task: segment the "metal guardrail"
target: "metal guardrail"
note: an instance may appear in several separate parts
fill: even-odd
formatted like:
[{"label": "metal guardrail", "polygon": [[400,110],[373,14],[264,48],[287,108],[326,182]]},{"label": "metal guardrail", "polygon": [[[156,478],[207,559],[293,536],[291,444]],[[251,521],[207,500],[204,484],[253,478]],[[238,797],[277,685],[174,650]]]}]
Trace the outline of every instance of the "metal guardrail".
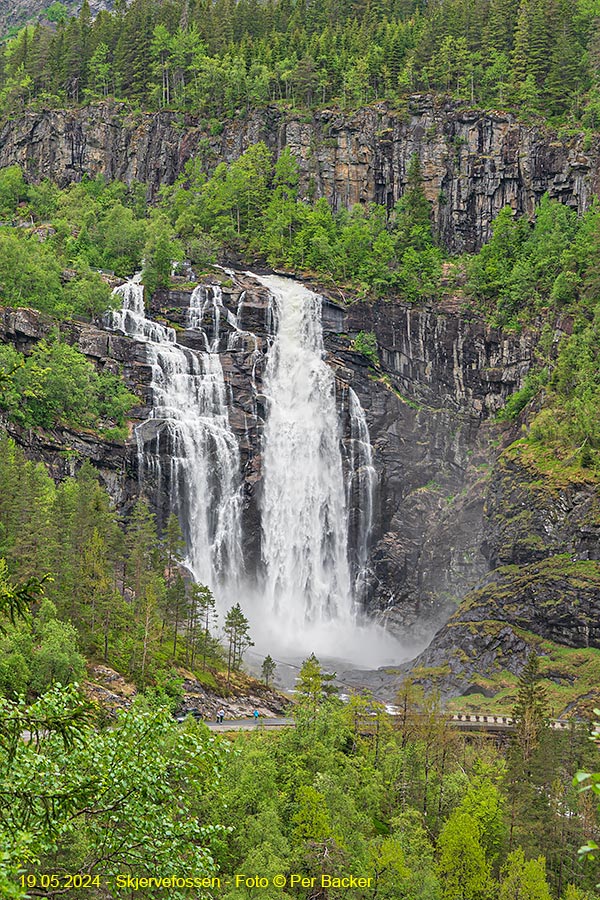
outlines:
[{"label": "metal guardrail", "polygon": [[[509,716],[505,716],[486,714],[480,714],[456,713],[451,716],[450,721],[454,724],[464,727],[469,725],[492,726],[504,729],[513,729],[515,725],[514,719]],[[555,730],[563,730],[568,728],[570,723],[568,720],[555,719],[549,722],[549,727]]]}]

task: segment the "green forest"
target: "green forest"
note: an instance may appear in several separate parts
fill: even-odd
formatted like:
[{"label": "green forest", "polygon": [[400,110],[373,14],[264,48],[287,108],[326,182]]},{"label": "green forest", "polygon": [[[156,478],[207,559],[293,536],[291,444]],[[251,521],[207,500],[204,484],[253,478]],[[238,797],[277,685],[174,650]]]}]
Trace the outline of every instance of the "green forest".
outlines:
[{"label": "green forest", "polygon": [[[310,656],[300,670],[294,707],[295,726],[274,734],[261,731],[218,736],[190,717],[180,724],[171,715],[173,696],[167,685],[140,693],[129,710],[110,720],[80,694],[75,678],[82,675],[84,660],[74,649],[73,626],[58,619],[46,585],[34,576],[16,583],[0,570],[1,629],[13,671],[0,703],[0,890],[5,898],[42,897],[252,898],[261,878],[260,896],[271,898],[421,898],[425,900],[593,900],[597,868],[577,852],[598,826],[594,790],[600,779],[580,770],[595,765],[598,756],[584,724],[558,734],[548,727],[548,705],[534,654],[520,677],[514,713],[516,729],[508,745],[458,733],[446,722],[437,697],[406,680],[398,695],[398,714],[393,718],[366,693],[342,703],[317,658]],[[95,596],[87,620],[66,584],[50,586],[58,603],[62,595],[88,649],[96,634],[96,654],[126,652],[111,628],[132,635],[132,619],[112,596],[115,619],[106,627],[108,605]],[[105,508],[97,520],[108,522],[106,504],[92,474],[86,470],[76,483],[64,485],[83,515],[95,505]],[[18,474],[44,482],[44,472],[20,461],[12,446],[4,447],[13,462],[3,480]],[[146,588],[136,585],[131,606],[149,605],[151,565],[137,565]],[[144,679],[144,638],[125,641]],[[62,535],[65,572],[71,574],[77,564],[68,556],[74,542],[67,525]],[[131,536],[149,516],[137,508],[125,538],[132,558]],[[143,895],[131,886],[151,875],[168,881],[168,890],[143,882]],[[11,698],[19,678],[27,685],[27,657],[34,662],[27,692]],[[349,890],[337,887],[334,879],[343,877],[367,885]],[[315,894],[308,886],[326,878],[330,887]]]},{"label": "green forest", "polygon": [[[521,387],[497,414],[496,428],[543,467],[557,467],[592,485],[600,474],[600,207],[595,199],[582,215],[544,194],[531,217],[503,208],[492,223],[490,240],[477,253],[452,255],[436,236],[418,154],[411,156],[404,193],[391,210],[374,202],[336,210],[312,188],[301,193],[298,161],[287,147],[276,156],[260,142],[228,164],[201,152],[149,203],[147,185],[87,177],[69,185],[27,177],[17,165],[0,169],[0,302],[2,316],[25,307],[43,324],[44,338],[26,345],[0,344],[0,897],[9,900],[258,900],[599,900],[600,723],[573,719],[563,732],[551,728],[551,704],[533,651],[515,689],[514,730],[498,738],[454,729],[437,693],[406,677],[398,692],[394,716],[366,690],[340,700],[332,672],[313,655],[304,660],[289,710],[295,727],[217,734],[192,716],[177,721],[187,677],[221,698],[265,689],[277,666],[267,655],[261,686],[243,671],[253,634],[239,603],[219,621],[212,591],[184,577],[185,545],[175,514],[161,526],[144,496],[119,509],[93,467],[67,445],[61,452],[74,473],[61,479],[23,450],[29,435],[78,434],[123,452],[140,402],[118,369],[96,364],[77,347],[70,333],[72,323],[102,324],[118,302],[113,287],[140,271],[147,299],[171,287],[190,288],[182,273],[212,276],[229,257],[307,278],[342,305],[402,302],[437,309],[452,301],[460,315],[510,336],[535,333],[535,360]],[[0,115],[4,120],[35,111],[109,103],[124,113],[168,111],[181,132],[191,121],[216,138],[224,122],[273,105],[308,122],[320,107],[351,111],[382,100],[400,117],[416,92],[483,109],[513,112],[523,122],[552,127],[560,137],[583,133],[588,150],[600,130],[600,0],[119,0],[93,18],[86,0],[75,17],[54,1],[39,21],[0,39]],[[91,666],[107,666],[125,678],[135,699],[119,711],[97,704],[83,687]],[[373,380],[385,383],[375,331],[342,337]]]},{"label": "green forest", "polygon": [[325,0],[319,3],[296,0],[183,0],[135,0],[129,5],[117,0],[113,14],[101,12],[93,21],[86,1],[77,17],[69,18],[60,3],[52,3],[46,23],[28,27],[5,44],[0,61],[0,104],[9,114],[33,103],[43,107],[86,103],[111,97],[154,110],[166,108],[199,114],[218,130],[222,116],[242,116],[252,107],[273,103],[301,109],[330,103],[350,109],[383,98],[400,105],[409,93],[434,91],[487,108],[515,109],[525,116],[543,116],[554,122],[596,128],[600,121],[600,49],[598,0],[441,0],[432,4],[419,0]]}]

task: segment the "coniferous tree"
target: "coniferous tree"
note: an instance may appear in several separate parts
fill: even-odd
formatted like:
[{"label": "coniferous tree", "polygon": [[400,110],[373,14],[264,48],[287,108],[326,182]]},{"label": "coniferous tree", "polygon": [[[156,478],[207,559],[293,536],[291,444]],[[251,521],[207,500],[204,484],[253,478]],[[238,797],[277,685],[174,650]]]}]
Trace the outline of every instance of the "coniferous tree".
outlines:
[{"label": "coniferous tree", "polygon": [[513,717],[516,729],[515,740],[524,761],[528,761],[531,757],[540,740],[542,732],[548,725],[548,709],[547,690],[544,684],[539,671],[539,657],[535,652],[531,652],[519,679],[517,698],[513,711]]},{"label": "coniferous tree", "polygon": [[250,639],[249,634],[250,627],[249,622],[242,610],[238,602],[226,613],[224,630],[228,640],[228,657],[227,682],[228,686],[230,682],[231,671],[236,670],[240,667],[245,650],[254,645]]},{"label": "coniferous tree", "polygon": [[267,655],[263,661],[261,667],[261,671],[262,677],[267,687],[268,687],[270,682],[276,671],[276,665],[274,661],[270,655]]},{"label": "coniferous tree", "polygon": [[[190,613],[188,624],[188,632],[191,645],[191,665],[193,665],[197,646],[200,642],[202,654],[202,670],[206,670],[206,661],[213,648],[213,639],[212,635],[217,619],[216,600],[208,587],[203,585],[193,584],[191,588]],[[199,642],[197,631],[198,626],[201,631],[201,638]]]},{"label": "coniferous tree", "polygon": [[416,152],[411,158],[407,172],[407,182],[402,197],[397,203],[394,210],[394,236],[396,252],[400,254],[407,249],[422,250],[432,245],[431,214],[431,207],[425,196],[420,158]]}]

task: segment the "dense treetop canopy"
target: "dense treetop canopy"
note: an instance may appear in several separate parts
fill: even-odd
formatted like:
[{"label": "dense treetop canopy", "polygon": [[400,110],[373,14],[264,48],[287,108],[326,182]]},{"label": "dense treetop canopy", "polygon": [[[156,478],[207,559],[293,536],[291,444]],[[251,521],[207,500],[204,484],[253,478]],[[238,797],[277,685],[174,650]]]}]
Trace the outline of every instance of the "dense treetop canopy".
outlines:
[{"label": "dense treetop canopy", "polygon": [[334,103],[351,108],[383,98],[402,104],[402,98],[411,92],[437,91],[480,106],[516,109],[526,116],[541,114],[558,123],[578,123],[594,130],[600,122],[600,6],[597,0],[441,0],[325,0],[321,3],[295,0],[134,0],[129,6],[117,1],[113,14],[103,11],[93,21],[87,0],[77,17],[51,16],[36,26],[29,26],[4,45],[0,61],[0,105],[10,114],[33,102],[48,105],[80,104],[112,96],[151,109],[170,108],[204,115],[218,130],[221,117],[244,114],[250,107],[273,103],[302,108]]}]

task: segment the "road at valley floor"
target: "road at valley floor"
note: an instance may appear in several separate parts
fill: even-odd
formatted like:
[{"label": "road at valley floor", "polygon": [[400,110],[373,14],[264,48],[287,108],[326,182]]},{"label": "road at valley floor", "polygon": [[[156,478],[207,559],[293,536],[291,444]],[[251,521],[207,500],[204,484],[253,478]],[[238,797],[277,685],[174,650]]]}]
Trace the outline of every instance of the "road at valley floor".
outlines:
[{"label": "road at valley floor", "polygon": [[208,721],[203,722],[213,731],[222,732],[248,730],[253,730],[263,728],[269,728],[290,726],[294,727],[295,723],[293,719],[281,717],[277,718],[266,718],[260,718],[256,721],[252,718],[229,720],[219,723]]}]

